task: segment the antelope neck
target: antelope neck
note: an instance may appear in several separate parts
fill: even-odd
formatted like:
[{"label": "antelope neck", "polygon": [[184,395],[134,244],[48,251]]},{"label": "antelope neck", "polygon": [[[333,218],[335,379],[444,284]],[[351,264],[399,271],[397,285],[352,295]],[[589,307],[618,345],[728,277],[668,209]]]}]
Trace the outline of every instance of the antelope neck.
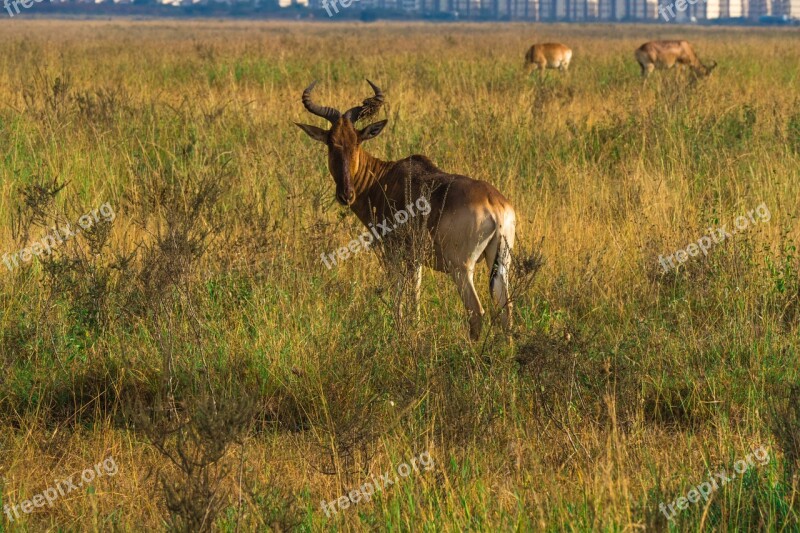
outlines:
[{"label": "antelope neck", "polygon": [[394,162],[381,160],[372,156],[365,151],[361,150],[358,169],[356,173],[351,177],[353,187],[356,195],[356,199],[350,208],[363,220],[362,213],[369,220],[370,212],[369,200],[370,193],[373,188],[388,172],[391,168]]}]

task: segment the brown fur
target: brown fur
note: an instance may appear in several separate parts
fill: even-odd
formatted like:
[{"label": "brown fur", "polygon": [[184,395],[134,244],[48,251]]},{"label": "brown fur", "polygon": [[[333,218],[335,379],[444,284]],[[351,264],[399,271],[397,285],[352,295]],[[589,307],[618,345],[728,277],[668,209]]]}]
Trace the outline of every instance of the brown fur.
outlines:
[{"label": "brown fur", "polygon": [[635,56],[641,68],[642,77],[647,78],[655,69],[671,69],[677,65],[688,66],[696,76],[708,76],[717,64],[713,60],[710,66],[704,65],[698,58],[689,43],[684,40],[673,40],[671,41],[653,41],[645,43],[635,51]]},{"label": "brown fur", "polygon": [[554,69],[558,69],[562,71],[567,71],[572,57],[572,50],[563,44],[557,43],[543,43],[531,46],[525,57],[525,63],[526,67],[536,70],[544,70],[548,68]]},{"label": "brown fur", "polygon": [[[350,207],[362,223],[366,225],[392,218],[393,214],[424,195],[429,197],[431,211],[427,217],[427,230],[432,239],[434,256],[425,259],[427,266],[450,275],[456,283],[469,316],[471,339],[478,339],[484,312],[473,283],[474,266],[483,258],[492,271],[490,285],[495,302],[503,309],[503,323],[509,327],[511,320],[511,304],[508,293],[508,272],[515,235],[515,212],[509,201],[491,184],[462,175],[447,173],[437,167],[426,156],[414,155],[398,161],[384,161],[374,157],[361,148],[362,142],[378,135],[388,121],[377,122],[358,130],[350,119],[348,112],[339,116],[332,115],[334,121],[330,130],[298,124],[308,135],[327,145],[329,170],[336,184],[336,196],[339,202]],[[415,289],[414,300],[418,301],[422,267],[414,265]]]}]

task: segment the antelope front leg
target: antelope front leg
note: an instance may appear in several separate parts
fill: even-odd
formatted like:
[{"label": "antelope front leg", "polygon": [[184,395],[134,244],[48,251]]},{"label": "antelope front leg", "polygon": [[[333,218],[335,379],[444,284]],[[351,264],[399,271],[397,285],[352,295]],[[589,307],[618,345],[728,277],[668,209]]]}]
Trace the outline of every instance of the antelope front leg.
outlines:
[{"label": "antelope front leg", "polygon": [[405,289],[406,279],[402,276],[398,276],[396,283],[395,315],[397,324],[399,327],[402,322],[404,314],[403,309],[405,297]]},{"label": "antelope front leg", "polygon": [[404,305],[410,305],[409,313],[419,321],[420,315],[420,303],[422,276],[422,264],[415,264],[408,270],[406,274],[398,277],[396,284],[396,307],[395,311],[397,320],[402,320],[404,316]]},{"label": "antelope front leg", "polygon": [[421,295],[422,273],[422,264],[418,264],[414,266],[413,275],[413,279],[414,283],[412,297],[413,303],[413,307],[417,322],[420,318],[420,299]]}]

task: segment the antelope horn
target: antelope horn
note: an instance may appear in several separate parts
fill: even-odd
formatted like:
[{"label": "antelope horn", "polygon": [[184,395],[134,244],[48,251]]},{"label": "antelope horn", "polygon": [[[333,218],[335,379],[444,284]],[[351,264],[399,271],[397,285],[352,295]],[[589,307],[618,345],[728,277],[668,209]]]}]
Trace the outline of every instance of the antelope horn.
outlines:
[{"label": "antelope horn", "polygon": [[361,106],[354,107],[347,111],[344,116],[354,123],[360,119],[369,117],[375,114],[384,103],[384,96],[382,90],[367,78],[367,82],[371,86],[375,95],[364,100]]},{"label": "antelope horn", "polygon": [[318,82],[316,80],[303,91],[302,100],[304,107],[311,113],[317,116],[324,118],[333,124],[337,122],[341,116],[340,112],[334,108],[318,105],[313,102],[311,97],[311,93]]}]

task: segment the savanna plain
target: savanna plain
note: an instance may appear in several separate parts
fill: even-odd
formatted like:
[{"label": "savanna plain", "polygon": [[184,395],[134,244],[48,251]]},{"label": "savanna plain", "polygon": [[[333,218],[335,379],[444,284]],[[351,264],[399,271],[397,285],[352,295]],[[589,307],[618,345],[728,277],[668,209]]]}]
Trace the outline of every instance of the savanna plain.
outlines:
[{"label": "savanna plain", "polygon": [[[200,21],[60,21],[15,18],[0,25],[5,43],[0,61],[0,253],[10,258],[46,234],[104,206],[114,212],[40,257],[0,266],[0,471],[2,531],[269,530],[424,531],[571,530],[799,530],[800,386],[798,379],[800,152],[800,35],[797,31],[646,26],[489,24],[296,23]],[[517,208],[517,241],[511,274],[515,324],[508,334],[495,324],[476,342],[469,341],[465,312],[453,283],[444,274],[424,271],[420,317],[395,313],[395,272],[374,252],[362,252],[328,269],[321,259],[364,232],[356,218],[336,202],[324,147],[308,138],[292,122],[324,125],[301,106],[301,91],[317,78],[316,102],[346,110],[372,94],[365,77],[382,87],[387,101],[374,120],[390,119],[387,128],[363,148],[384,160],[424,153],[441,168],[492,182]],[[633,53],[640,43],[657,38],[686,38],[701,58],[720,64],[709,78],[694,80],[684,72],[657,72],[643,84]],[[569,72],[528,76],[522,65],[527,46],[545,41],[562,41],[575,51]],[[104,475],[40,506],[34,496],[110,457],[118,467],[115,475]],[[357,503],[340,498],[423,454],[431,461]],[[724,226],[732,235],[666,270],[658,261]],[[723,469],[733,478],[689,503],[674,503]],[[490,315],[488,273],[482,264],[475,284]],[[764,205],[746,228],[733,234],[735,220]],[[756,449],[760,459],[734,471]]]}]

